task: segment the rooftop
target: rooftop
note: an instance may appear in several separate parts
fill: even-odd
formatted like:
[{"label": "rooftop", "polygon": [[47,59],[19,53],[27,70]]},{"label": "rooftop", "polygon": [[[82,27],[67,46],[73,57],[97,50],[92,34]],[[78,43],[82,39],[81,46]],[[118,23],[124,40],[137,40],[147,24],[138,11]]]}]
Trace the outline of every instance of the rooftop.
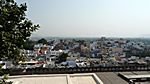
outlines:
[{"label": "rooftop", "polygon": [[143,72],[137,71],[133,71],[135,72],[121,72],[120,74],[129,79],[140,78],[150,78],[150,72],[148,71],[141,71]]},{"label": "rooftop", "polygon": [[[132,71],[128,72],[104,72],[88,73],[84,73],[68,74],[46,74],[40,75],[42,74],[38,75],[23,75],[13,76],[9,76],[9,80],[7,81],[13,81],[13,84],[50,84],[48,83],[55,84],[129,84],[129,80],[135,78],[141,78],[148,77],[149,79],[150,75],[150,72],[148,71]],[[128,80],[127,80],[117,75],[120,74],[121,74],[128,78],[130,79]],[[140,83],[145,84],[149,84],[149,81],[140,81]],[[138,83],[139,83],[139,81],[135,81],[135,84]]]},{"label": "rooftop", "polygon": [[28,75],[14,76],[10,76],[8,81],[13,81],[13,84],[50,84],[48,83],[55,84],[103,84],[103,82],[99,79],[95,73],[85,73],[81,74],[56,74],[40,75]]},{"label": "rooftop", "polygon": [[114,72],[99,72],[95,74],[102,80],[104,84],[128,84],[128,82],[118,76],[118,73]]},{"label": "rooftop", "polygon": [[135,84],[150,84],[150,72],[148,71],[135,71],[131,72],[121,72],[119,73],[121,77],[128,81],[134,81]]}]

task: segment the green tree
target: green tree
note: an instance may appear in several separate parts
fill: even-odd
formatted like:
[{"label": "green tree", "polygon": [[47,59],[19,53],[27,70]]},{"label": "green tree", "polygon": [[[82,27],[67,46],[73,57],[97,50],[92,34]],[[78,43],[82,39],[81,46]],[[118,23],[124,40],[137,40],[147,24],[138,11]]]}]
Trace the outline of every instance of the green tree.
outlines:
[{"label": "green tree", "polygon": [[10,84],[14,83],[10,81],[10,82],[5,81],[8,79],[8,74],[4,74],[3,70],[2,69],[2,65],[0,65],[0,76],[2,76],[2,78],[0,78],[0,84]]},{"label": "green tree", "polygon": [[42,38],[38,40],[38,43],[47,44],[48,43],[46,39]]},{"label": "green tree", "polygon": [[65,62],[68,56],[68,54],[67,53],[63,53],[58,57],[59,63],[64,62]]},{"label": "green tree", "polygon": [[34,25],[27,17],[26,19],[26,14],[27,8],[26,3],[18,5],[14,0],[0,0],[0,58],[6,58],[7,60],[11,60],[18,61],[23,59],[25,58],[21,56],[20,51],[23,47],[24,42],[29,38],[32,32],[36,31],[39,27],[39,25]]},{"label": "green tree", "polygon": [[26,41],[23,46],[24,46],[24,49],[27,50],[33,50],[34,45],[38,42],[37,41],[29,40],[30,39],[26,40]]},{"label": "green tree", "polygon": [[5,74],[5,76],[4,74],[0,80],[0,84],[13,84],[13,82],[12,81],[8,82],[5,80],[8,80],[8,74]]}]

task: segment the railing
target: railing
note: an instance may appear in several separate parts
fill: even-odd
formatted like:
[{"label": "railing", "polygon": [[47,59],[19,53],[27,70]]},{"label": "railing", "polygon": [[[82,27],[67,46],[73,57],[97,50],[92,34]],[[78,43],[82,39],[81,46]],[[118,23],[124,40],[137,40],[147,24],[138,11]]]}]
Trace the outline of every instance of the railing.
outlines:
[{"label": "railing", "polygon": [[3,71],[5,74],[8,73],[11,75],[24,75],[39,74],[59,74],[74,73],[81,73],[96,72],[116,72],[120,71],[118,72],[125,71],[148,71],[150,70],[150,66],[143,65],[140,65],[136,66],[116,66],[102,67],[103,66],[97,67],[85,67],[79,68],[81,67],[69,68],[41,68],[25,69],[3,69]]}]

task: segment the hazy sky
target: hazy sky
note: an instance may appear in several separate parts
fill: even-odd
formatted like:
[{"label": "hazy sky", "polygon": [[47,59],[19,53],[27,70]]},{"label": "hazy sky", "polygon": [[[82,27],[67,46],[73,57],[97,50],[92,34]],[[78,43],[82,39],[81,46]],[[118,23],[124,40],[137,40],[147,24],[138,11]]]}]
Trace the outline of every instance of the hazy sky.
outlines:
[{"label": "hazy sky", "polygon": [[116,37],[136,37],[144,35],[150,35],[150,0],[17,0],[17,2],[21,3],[26,2],[28,7],[28,10],[27,14],[28,18],[32,20],[34,23],[38,23],[42,26],[41,27],[38,31],[33,34],[33,36],[49,36],[70,37],[99,37],[103,36]]}]

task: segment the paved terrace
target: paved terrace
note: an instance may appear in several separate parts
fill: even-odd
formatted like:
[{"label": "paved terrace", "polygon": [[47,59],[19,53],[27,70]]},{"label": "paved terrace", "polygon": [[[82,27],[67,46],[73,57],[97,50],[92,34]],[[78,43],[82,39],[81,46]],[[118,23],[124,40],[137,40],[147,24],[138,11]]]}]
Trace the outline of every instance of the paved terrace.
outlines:
[{"label": "paved terrace", "polygon": [[118,76],[117,73],[113,72],[99,72],[95,74],[102,80],[104,84],[130,84],[127,82],[123,79]]},{"label": "paved terrace", "polygon": [[131,82],[132,81],[136,83],[134,84],[150,84],[150,72],[148,71],[140,71],[142,72],[138,71],[134,71],[130,72],[119,72],[119,76],[126,80],[126,81],[130,81]]},{"label": "paved terrace", "polygon": [[[52,74],[40,75],[42,74],[38,75],[24,75],[14,76],[10,76],[9,81],[14,81],[14,83],[12,84],[129,84],[129,83],[120,77],[118,75],[119,72],[96,72],[97,73],[86,73],[70,74]],[[134,71],[130,72],[120,72],[121,73],[127,75],[140,75],[147,76],[150,72],[148,71]],[[142,84],[150,84],[150,82],[139,82]]]},{"label": "paved terrace", "polygon": [[82,74],[56,74],[40,75],[26,75],[14,76],[10,76],[8,81],[13,81],[13,84],[103,84],[103,82],[99,79],[95,73],[84,73]]}]

